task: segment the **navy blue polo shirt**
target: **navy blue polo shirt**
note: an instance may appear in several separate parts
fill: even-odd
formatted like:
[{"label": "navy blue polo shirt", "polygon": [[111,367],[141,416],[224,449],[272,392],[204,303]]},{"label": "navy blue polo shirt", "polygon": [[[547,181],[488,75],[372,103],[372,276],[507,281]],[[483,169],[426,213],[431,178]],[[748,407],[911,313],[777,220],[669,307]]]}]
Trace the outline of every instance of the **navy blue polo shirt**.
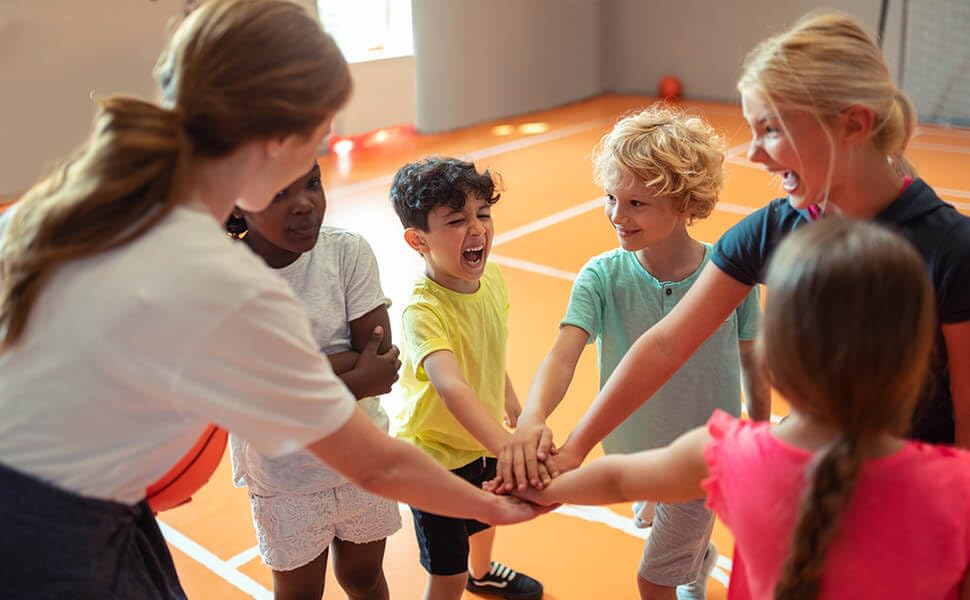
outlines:
[{"label": "navy blue polo shirt", "polygon": [[[873,221],[886,225],[910,241],[924,259],[935,293],[937,316],[939,323],[956,323],[970,320],[970,218],[962,215],[952,206],[942,201],[923,180],[915,179],[898,198],[875,217]],[[808,214],[792,207],[787,198],[778,198],[746,217],[725,233],[715,245],[711,261],[732,278],[749,285],[764,282],[768,263],[775,250],[788,233],[809,222]],[[915,411],[911,437],[930,442],[954,443],[953,411],[946,349],[942,333],[938,329],[930,380]]]}]

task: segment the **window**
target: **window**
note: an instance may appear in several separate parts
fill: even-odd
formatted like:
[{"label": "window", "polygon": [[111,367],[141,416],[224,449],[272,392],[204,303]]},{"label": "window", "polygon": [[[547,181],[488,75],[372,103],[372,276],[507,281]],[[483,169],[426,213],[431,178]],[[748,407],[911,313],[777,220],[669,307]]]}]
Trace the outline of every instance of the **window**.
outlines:
[{"label": "window", "polygon": [[317,0],[318,13],[325,29],[332,35],[349,62],[363,62],[413,54],[411,11],[411,0]]}]

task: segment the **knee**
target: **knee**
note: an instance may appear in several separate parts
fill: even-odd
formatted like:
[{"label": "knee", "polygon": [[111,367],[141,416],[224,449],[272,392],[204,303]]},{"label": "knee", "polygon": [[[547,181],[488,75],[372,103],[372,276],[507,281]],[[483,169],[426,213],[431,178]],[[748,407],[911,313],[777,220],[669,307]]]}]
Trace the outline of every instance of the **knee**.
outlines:
[{"label": "knee", "polygon": [[335,566],[335,575],[340,585],[350,597],[356,597],[367,596],[382,586],[384,582],[383,566],[379,563],[375,565],[366,564]]}]

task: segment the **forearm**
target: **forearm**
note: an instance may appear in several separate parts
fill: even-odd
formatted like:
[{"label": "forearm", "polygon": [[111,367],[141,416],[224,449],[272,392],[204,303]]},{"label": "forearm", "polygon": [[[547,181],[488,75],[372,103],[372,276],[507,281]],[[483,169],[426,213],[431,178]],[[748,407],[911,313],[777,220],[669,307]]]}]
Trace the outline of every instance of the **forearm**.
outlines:
[{"label": "forearm", "polygon": [[666,447],[631,454],[613,455],[597,460],[586,466],[567,473],[552,481],[549,488],[550,497],[544,498],[544,502],[567,502],[581,504],[602,504],[623,501],[646,499],[667,503],[679,503],[703,497],[705,493],[701,484],[709,475],[704,450],[710,440],[706,427],[698,427],[682,435]]},{"label": "forearm", "polygon": [[326,355],[335,374],[340,375],[353,369],[359,357],[359,353],[352,350],[341,352]]},{"label": "forearm", "polygon": [[428,512],[459,518],[472,518],[489,521],[496,515],[496,498],[450,473],[424,453],[407,443],[393,439],[377,428],[358,407],[341,429],[307,447],[309,451],[360,487],[375,494],[404,502]]},{"label": "forearm", "polygon": [[600,505],[639,499],[640,498],[627,498],[623,491],[618,469],[620,456],[608,456],[592,462],[586,466],[566,473],[551,481],[543,493],[544,501],[551,503],[567,503],[585,505]]},{"label": "forearm", "polygon": [[358,400],[369,396],[368,391],[371,383],[365,375],[365,374],[355,369],[356,363],[360,355],[354,351],[346,351],[327,355],[334,372],[354,396]]},{"label": "forearm", "polygon": [[510,435],[488,411],[474,392],[465,385],[456,385],[437,391],[448,409],[460,424],[491,453],[497,456],[508,441]]},{"label": "forearm", "polygon": [[621,423],[659,389],[685,360],[672,355],[662,347],[662,343],[648,332],[633,344],[570,436],[568,442],[584,456],[609,433]]},{"label": "forearm", "polygon": [[741,376],[742,388],[746,402],[748,415],[751,420],[758,421],[769,421],[771,416],[771,387],[763,373],[757,360],[752,342],[742,342],[741,361]]},{"label": "forearm", "polygon": [[393,439],[393,448],[388,451],[384,467],[378,470],[373,479],[361,486],[378,495],[396,499],[427,512],[451,517],[481,519],[488,516],[495,510],[493,497],[487,493],[449,472],[424,453],[408,443]]},{"label": "forearm", "polygon": [[966,389],[970,386],[964,386],[965,389],[959,389],[951,384],[951,392],[953,401],[955,428],[955,446],[963,448],[970,449],[970,389]]},{"label": "forearm", "polygon": [[947,351],[950,387],[955,425],[955,441],[957,446],[970,449],[970,320],[965,322],[944,324],[942,329]]},{"label": "forearm", "polygon": [[527,424],[539,424],[544,423],[561,402],[565,396],[574,374],[574,368],[548,357],[540,366],[536,374],[520,419],[520,423]]},{"label": "forearm", "polygon": [[752,421],[768,421],[771,417],[771,389],[769,384],[760,377],[752,377],[749,373],[745,372],[742,376],[742,383],[744,394],[746,401],[748,416]]},{"label": "forearm", "polygon": [[351,392],[357,400],[372,396],[369,391],[373,383],[365,372],[355,369],[339,374],[338,376]]}]

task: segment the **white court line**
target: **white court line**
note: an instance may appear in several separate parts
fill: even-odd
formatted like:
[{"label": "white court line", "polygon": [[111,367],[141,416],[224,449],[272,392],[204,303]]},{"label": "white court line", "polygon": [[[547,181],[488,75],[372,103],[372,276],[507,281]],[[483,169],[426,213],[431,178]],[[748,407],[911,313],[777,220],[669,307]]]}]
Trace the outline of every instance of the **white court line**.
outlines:
[{"label": "white court line", "polygon": [[612,123],[614,119],[597,119],[570,126],[529,137],[521,138],[462,155],[467,160],[473,161],[492,156],[525,148],[542,143],[559,139]]},{"label": "white court line", "polygon": [[759,170],[764,170],[764,166],[760,164],[752,162],[743,157],[728,157],[725,162]]},{"label": "white court line", "polygon": [[913,140],[922,135],[932,135],[947,136],[961,138],[965,138],[970,137],[970,129],[960,128],[954,127],[938,126],[934,128],[928,129],[917,127],[914,133]]},{"label": "white court line", "polygon": [[970,148],[963,146],[935,143],[914,141],[909,144],[907,148],[925,149],[964,154],[970,154]]},{"label": "white court line", "polygon": [[744,215],[748,215],[758,209],[742,205],[724,202],[719,202],[714,206],[714,211],[729,212]]},{"label": "white court line", "polygon": [[950,196],[970,199],[970,191],[961,190],[950,188],[938,188],[934,187],[934,189],[938,194]]},{"label": "white court line", "polygon": [[250,596],[259,600],[273,600],[273,593],[243,573],[230,566],[207,549],[159,519],[158,524],[167,541],[175,547],[226,581]]},{"label": "white court line", "polygon": [[[494,236],[492,248],[536,232],[603,206],[604,200],[602,196],[546,216],[516,228]],[[746,215],[757,209],[741,205],[723,202],[718,202],[713,210]]]},{"label": "white court line", "polygon": [[713,569],[710,576],[720,583],[726,588],[728,587],[730,576],[729,572],[724,572],[719,565]]},{"label": "white court line", "polygon": [[[932,187],[937,194],[941,196],[947,196],[963,198],[970,198],[970,191],[962,190],[951,188],[946,188]],[[737,165],[758,170],[763,170],[763,166],[749,161],[745,159],[736,157],[734,158],[728,158],[726,162]],[[950,204],[966,210],[970,210],[970,204],[966,203],[951,201]],[[720,203],[716,206],[716,210],[721,208],[724,203]]]},{"label": "white court line", "polygon": [[596,198],[549,215],[532,222],[497,235],[493,239],[492,248],[497,246],[533,233],[603,206],[605,197],[601,196]]},{"label": "white court line", "polygon": [[572,282],[576,279],[577,274],[570,272],[557,269],[536,263],[519,259],[499,255],[491,254],[488,259],[495,263],[534,273],[536,273]]},{"label": "white court line", "polygon": [[731,159],[745,151],[746,151],[750,143],[751,142],[744,142],[733,147],[729,149],[726,153],[726,159]]},{"label": "white court line", "polygon": [[[613,122],[609,119],[598,119],[536,135],[521,138],[467,153],[458,155],[462,159],[472,161],[526,148],[536,145],[574,135]],[[329,195],[334,196],[349,195],[375,187],[389,186],[393,179],[394,174],[387,174],[359,182],[347,185],[328,187],[327,191]]]},{"label": "white court line", "polygon": [[[572,505],[564,505],[553,511],[558,514],[604,525],[645,541],[649,533],[649,529],[640,529],[633,526],[632,519],[619,515],[608,508]],[[217,562],[221,561],[169,526],[159,521],[168,541],[193,558],[218,574],[223,574],[211,567],[209,563],[186,550],[175,542],[172,538],[180,536],[189,545],[194,545]],[[712,577],[727,587],[729,575],[733,566],[731,559],[723,556],[719,556],[716,569],[712,573]],[[258,556],[258,547],[254,546],[223,562],[226,566],[234,570]],[[410,512],[409,506],[403,504],[399,504],[402,514]],[[270,591],[261,588],[264,594]],[[245,592],[250,593],[247,589],[239,588]]]},{"label": "white court line", "polygon": [[259,556],[258,546],[254,546],[241,552],[235,556],[225,561],[227,566],[236,569]]},{"label": "white court line", "polygon": [[598,506],[585,506],[565,504],[556,509],[553,513],[601,524],[645,541],[649,534],[649,528],[643,529],[636,528],[633,524],[632,517],[624,517],[606,507]]},{"label": "white court line", "polygon": [[[624,517],[605,507],[595,506],[584,506],[565,504],[553,511],[556,514],[577,518],[591,522],[601,524],[645,541],[650,533],[650,528],[641,529],[637,528],[633,525],[632,518]],[[731,560],[721,556],[717,562],[717,566],[712,572],[711,576],[725,586],[727,586],[730,572],[733,566]]]}]

